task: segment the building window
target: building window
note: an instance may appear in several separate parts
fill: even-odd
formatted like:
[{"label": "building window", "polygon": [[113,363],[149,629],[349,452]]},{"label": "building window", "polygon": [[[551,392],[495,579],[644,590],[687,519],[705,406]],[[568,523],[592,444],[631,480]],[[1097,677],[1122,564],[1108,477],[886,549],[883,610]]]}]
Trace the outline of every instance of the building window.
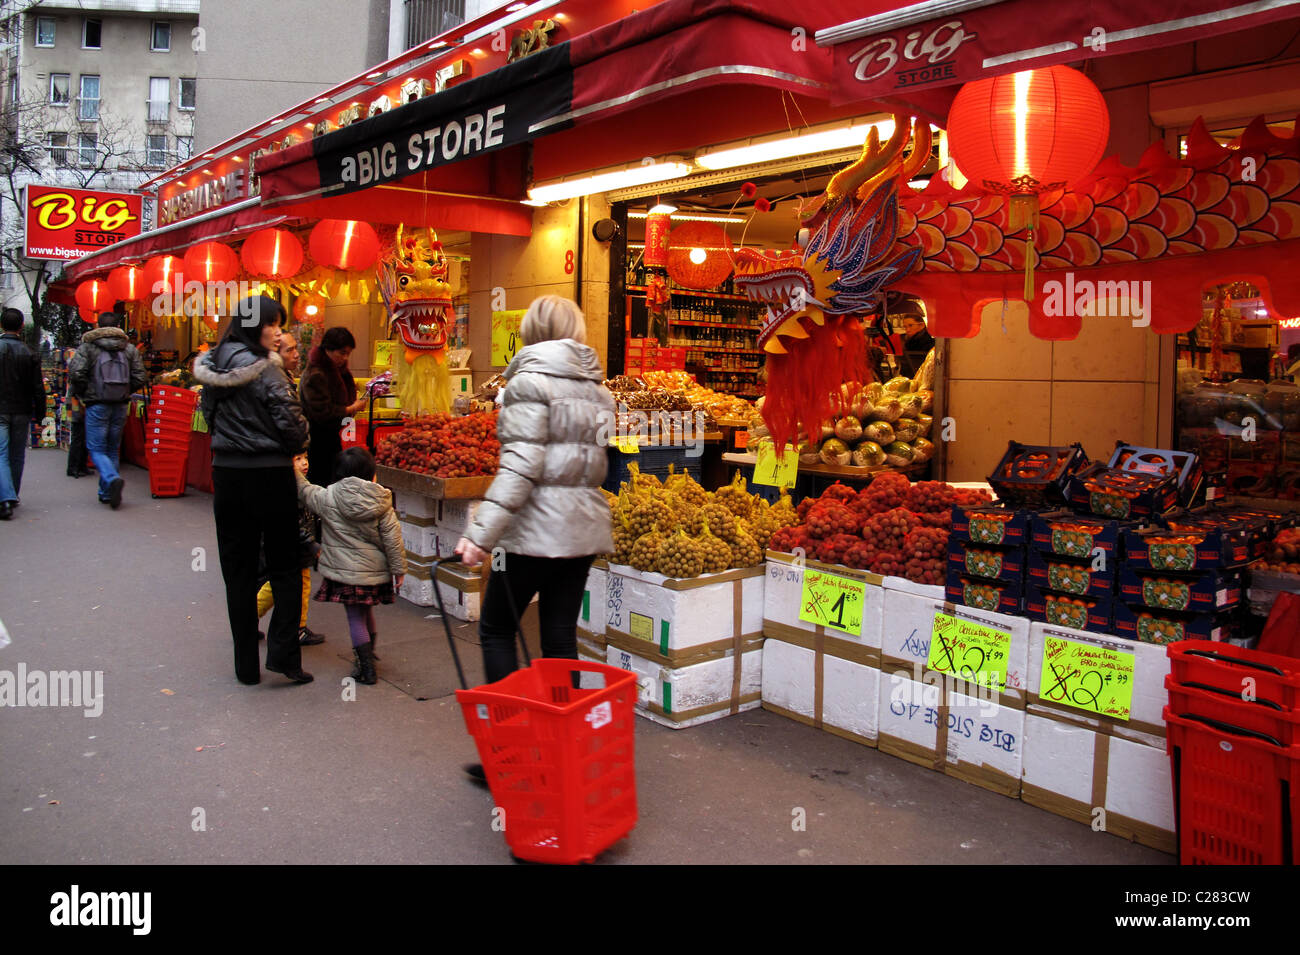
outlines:
[{"label": "building window", "polygon": [[40,47],[51,48],[55,47],[55,17],[36,17],[36,29],[35,46]]},{"label": "building window", "polygon": [[96,75],[82,75],[80,79],[80,90],[78,119],[85,121],[94,121],[99,119],[100,87],[100,77]]},{"label": "building window", "polygon": [[47,153],[51,163],[60,167],[67,167],[69,163],[68,136],[67,132],[47,132]]},{"label": "building window", "polygon": [[187,161],[192,157],[193,145],[193,141],[192,137],[177,136],[176,139],[176,160],[178,163]]},{"label": "building window", "polygon": [[152,21],[151,50],[161,52],[170,52],[171,36],[171,23],[167,21]]},{"label": "building window", "polygon": [[70,74],[52,73],[50,77],[50,103],[56,105],[68,105],[70,98]]},{"label": "building window", "polygon": [[190,77],[183,77],[178,80],[179,87],[178,108],[184,110],[191,110],[195,109],[196,86],[196,78]]},{"label": "building window", "polygon": [[79,138],[79,164],[85,168],[93,168],[98,164],[97,133],[80,133]]},{"label": "building window", "polygon": [[169,95],[170,87],[170,79],[166,77],[151,77],[149,83],[148,116],[149,122],[168,122],[170,109]]},{"label": "building window", "polygon": [[457,26],[465,21],[465,0],[404,0],[404,8],[406,28],[406,48],[410,49],[419,44]]},{"label": "building window", "polygon": [[85,19],[83,22],[83,41],[82,45],[83,49],[101,49],[101,21],[97,19]]},{"label": "building window", "polygon": [[167,138],[165,134],[158,135],[150,134],[147,138],[146,165],[153,167],[165,167],[167,163]]}]

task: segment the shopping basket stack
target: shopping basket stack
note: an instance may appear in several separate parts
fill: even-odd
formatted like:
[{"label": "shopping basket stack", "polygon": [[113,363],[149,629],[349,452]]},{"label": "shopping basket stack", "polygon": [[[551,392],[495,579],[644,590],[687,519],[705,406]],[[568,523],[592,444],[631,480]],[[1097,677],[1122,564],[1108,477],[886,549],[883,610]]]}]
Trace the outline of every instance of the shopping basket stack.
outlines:
[{"label": "shopping basket stack", "polygon": [[185,389],[163,386],[155,386],[149,403],[144,440],[150,480],[150,489],[153,497],[174,497],[183,494],[186,482],[194,413],[197,405],[198,397],[196,393]]},{"label": "shopping basket stack", "polygon": [[1182,641],[1168,646],[1172,673],[1165,679],[1170,701],[1164,711],[1177,817],[1179,857],[1181,864],[1294,864],[1300,839],[1300,658],[1267,654],[1213,641]]}]

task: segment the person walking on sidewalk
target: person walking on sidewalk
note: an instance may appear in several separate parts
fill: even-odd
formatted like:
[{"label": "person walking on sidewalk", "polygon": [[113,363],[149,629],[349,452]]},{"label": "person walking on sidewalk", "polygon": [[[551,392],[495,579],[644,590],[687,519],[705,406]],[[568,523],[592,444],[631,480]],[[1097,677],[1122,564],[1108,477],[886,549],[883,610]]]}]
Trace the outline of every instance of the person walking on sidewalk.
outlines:
[{"label": "person walking on sidewalk", "polygon": [[337,480],[328,487],[319,487],[297,472],[299,499],[322,519],[323,531],[318,565],[322,580],[314,600],[344,603],[356,664],[352,676],[365,685],[377,683],[373,653],[376,634],[373,606],[394,603],[394,591],[401,587],[406,570],[401,528],[393,507],[391,492],[373,481],[376,471],[374,458],[366,448],[352,447],[339,454],[334,469]]},{"label": "person walking on sidewalk", "polygon": [[98,473],[99,500],[109,504],[115,510],[120,506],[124,482],[118,471],[120,448],[129,399],[132,393],[145,387],[148,377],[141,357],[120,325],[121,317],[106,311],[99,316],[97,328],[85,334],[69,365],[69,378],[71,393],[85,406],[85,426],[87,451]]},{"label": "person walking on sidewalk", "polygon": [[76,478],[91,475],[86,444],[85,427],[85,409],[80,400],[72,395],[70,382],[65,402],[69,423],[69,445],[66,474]]},{"label": "person walking on sidewalk", "polygon": [[320,486],[327,486],[336,479],[333,469],[342,445],[340,432],[344,418],[358,413],[365,405],[365,400],[358,399],[355,382],[348,368],[348,361],[355,347],[355,339],[347,328],[335,326],[324,333],[318,346],[312,348],[299,387],[302,404],[311,428],[311,446],[309,450],[309,481]]},{"label": "person walking on sidewalk", "polygon": [[4,308],[0,315],[0,520],[8,520],[18,504],[31,419],[41,420],[45,412],[46,396],[39,357],[20,339],[25,317],[18,309]]},{"label": "person walking on sidewalk", "polygon": [[314,678],[302,669],[298,633],[300,616],[297,511],[293,459],[308,441],[308,426],[277,352],[284,310],[275,300],[262,295],[242,302],[220,344],[196,358],[193,376],[202,384],[201,411],[209,426],[213,457],[214,515],[238,680],[249,685],[260,683],[257,604],[259,547],[264,550],[275,606],[267,636],[266,668],[301,684]]},{"label": "person walking on sidewalk", "polygon": [[504,572],[489,575],[479,626],[487,683],[497,682],[516,669],[515,621],[506,587],[516,608],[525,608],[538,593],[542,656],[577,659],[576,627],[587,575],[595,555],[612,551],[610,510],[599,490],[606,474],[608,437],[614,433],[614,400],[601,383],[604,377],[596,352],[585,344],[585,316],[573,301],[552,295],[535,299],[520,323],[524,344],[503,374],[507,380],[496,430],[501,446],[499,469],[467,532],[454,549],[468,565],[480,564],[494,548],[505,550]]}]

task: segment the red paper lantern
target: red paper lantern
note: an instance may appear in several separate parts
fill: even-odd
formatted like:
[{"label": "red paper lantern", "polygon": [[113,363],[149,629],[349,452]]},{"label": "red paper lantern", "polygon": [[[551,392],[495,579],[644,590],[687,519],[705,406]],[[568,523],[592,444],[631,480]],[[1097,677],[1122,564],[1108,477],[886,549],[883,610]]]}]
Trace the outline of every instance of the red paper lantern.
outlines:
[{"label": "red paper lantern", "polygon": [[[91,279],[80,283],[77,287],[75,297],[84,319],[86,311],[92,313],[97,317],[98,313],[112,310],[116,300],[105,281],[100,279]],[[97,320],[93,317],[90,321]]]},{"label": "red paper lantern", "polygon": [[220,242],[210,241],[193,246],[184,255],[184,273],[188,279],[206,283],[224,283],[234,280],[239,270],[239,258],[231,248]]},{"label": "red paper lantern", "polygon": [[671,227],[671,216],[663,213],[650,213],[645,220],[645,234],[644,263],[647,268],[664,268],[667,264],[668,242],[668,234]]},{"label": "red paper lantern", "polygon": [[668,238],[667,272],[679,286],[700,290],[716,289],[732,271],[732,245],[725,231],[719,225],[703,222],[687,222],[672,230]]},{"label": "red paper lantern", "polygon": [[1048,191],[1065,188],[1092,173],[1102,156],[1109,137],[1109,118],[1105,101],[1097,87],[1083,74],[1063,65],[970,81],[957,92],[948,116],[948,142],[954,162],[969,181],[989,191],[1011,197],[1007,231],[1029,230],[1025,259],[1024,299],[1034,298],[1033,275],[1037,254],[1033,246],[1038,213],[1038,196]]},{"label": "red paper lantern", "polygon": [[325,219],[316,224],[310,235],[309,248],[312,256],[318,263],[346,271],[360,271],[373,266],[378,257],[380,243],[374,229],[366,223],[354,220]]},{"label": "red paper lantern", "polygon": [[324,320],[324,309],[327,303],[323,296],[312,292],[307,292],[298,296],[293,307],[293,316],[297,322],[321,326]]},{"label": "red paper lantern", "polygon": [[93,309],[83,308],[78,308],[78,314],[82,321],[88,324],[93,325],[97,324],[98,316],[99,313]]},{"label": "red paper lantern", "polygon": [[174,291],[180,291],[184,280],[184,266],[182,260],[176,256],[164,255],[149,259],[143,269],[144,288],[147,295],[170,294]]},{"label": "red paper lantern", "polygon": [[279,229],[262,229],[247,237],[241,250],[241,260],[244,266],[251,274],[276,279],[282,279],[296,274],[301,270],[303,262],[303,250],[300,242],[290,231]]},{"label": "red paper lantern", "polygon": [[1102,94],[1084,74],[1063,65],[976,80],[963,85],[954,99],[948,118],[948,142],[954,162],[968,179],[990,191],[1012,195],[1037,195],[1054,188],[1065,188],[1090,174],[1102,157],[1109,135],[1108,111]]},{"label": "red paper lantern", "polygon": [[117,300],[133,302],[138,301],[146,297],[147,291],[144,280],[143,270],[134,266],[124,266],[113,269],[110,273],[107,281],[109,290]]}]

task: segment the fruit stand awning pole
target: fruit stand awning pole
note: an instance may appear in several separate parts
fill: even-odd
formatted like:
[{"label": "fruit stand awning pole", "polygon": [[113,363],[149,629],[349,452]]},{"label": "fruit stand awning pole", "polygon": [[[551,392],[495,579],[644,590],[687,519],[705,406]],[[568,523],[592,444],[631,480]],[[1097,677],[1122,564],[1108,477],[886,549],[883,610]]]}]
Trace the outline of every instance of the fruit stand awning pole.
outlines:
[{"label": "fruit stand awning pole", "polygon": [[963,83],[981,76],[1013,72],[1107,55],[1139,52],[1235,32],[1300,15],[1300,0],[1262,0],[1234,3],[1229,0],[1162,0],[1158,3],[1135,3],[1130,0],[1097,0],[1075,3],[1044,3],[1039,0],[928,0],[901,9],[854,18],[816,32],[816,43],[834,49],[834,103],[844,103]]}]

